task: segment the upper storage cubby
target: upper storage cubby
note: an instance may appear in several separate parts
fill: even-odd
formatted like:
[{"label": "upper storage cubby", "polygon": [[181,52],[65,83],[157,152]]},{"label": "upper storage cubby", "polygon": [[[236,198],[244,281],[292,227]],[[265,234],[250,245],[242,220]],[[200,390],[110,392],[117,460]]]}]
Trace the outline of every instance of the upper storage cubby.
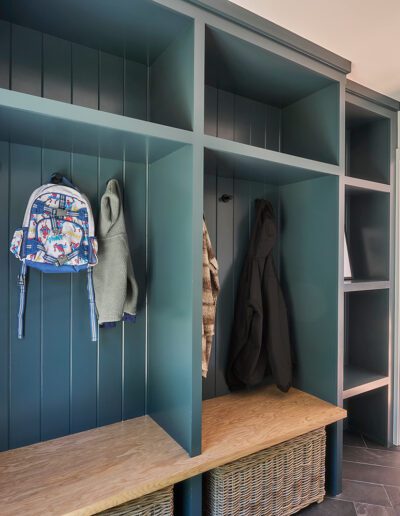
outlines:
[{"label": "upper storage cubby", "polygon": [[149,0],[126,0],[86,2],[79,0],[56,2],[49,0],[4,0],[0,7],[0,87],[116,114],[192,131],[193,113],[193,20]]},{"label": "upper storage cubby", "polygon": [[357,178],[386,184],[390,184],[390,120],[376,113],[363,108],[350,102],[346,102],[346,175]]},{"label": "upper storage cubby", "polygon": [[339,83],[267,50],[219,30],[207,26],[206,30],[205,97],[205,133],[227,139],[288,154],[336,165],[339,159]]}]

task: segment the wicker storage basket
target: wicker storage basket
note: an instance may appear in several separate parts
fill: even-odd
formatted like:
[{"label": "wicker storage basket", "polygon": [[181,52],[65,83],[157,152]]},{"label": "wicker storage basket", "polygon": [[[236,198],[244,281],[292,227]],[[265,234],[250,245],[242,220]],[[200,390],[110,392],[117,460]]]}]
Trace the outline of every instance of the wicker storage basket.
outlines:
[{"label": "wicker storage basket", "polygon": [[206,474],[204,494],[204,511],[207,516],[282,516],[292,514],[314,502],[322,502],[325,492],[325,429],[322,428],[265,450],[212,470]]},{"label": "wicker storage basket", "polygon": [[173,502],[173,486],[168,487],[115,507],[98,513],[98,515],[127,516],[172,516],[174,511]]}]

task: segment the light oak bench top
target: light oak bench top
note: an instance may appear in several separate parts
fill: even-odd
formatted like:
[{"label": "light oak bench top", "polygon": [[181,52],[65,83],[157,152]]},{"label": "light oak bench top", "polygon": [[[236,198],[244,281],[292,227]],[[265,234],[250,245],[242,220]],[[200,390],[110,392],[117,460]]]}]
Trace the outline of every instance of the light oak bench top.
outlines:
[{"label": "light oak bench top", "polygon": [[203,405],[203,453],[193,459],[150,418],[146,416],[18,449],[0,453],[0,516],[19,515],[90,515],[186,479],[232,461],[337,421],[347,416],[344,410],[293,388],[288,394],[283,394],[274,387],[267,387],[256,391],[232,394],[206,401]]}]

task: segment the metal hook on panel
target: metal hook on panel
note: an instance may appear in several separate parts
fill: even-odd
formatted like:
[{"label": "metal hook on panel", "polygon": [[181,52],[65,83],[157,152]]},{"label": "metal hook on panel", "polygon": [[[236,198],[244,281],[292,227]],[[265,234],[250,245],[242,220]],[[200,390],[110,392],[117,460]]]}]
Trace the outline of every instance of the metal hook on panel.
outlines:
[{"label": "metal hook on panel", "polygon": [[220,201],[224,203],[226,203],[230,201],[233,197],[233,196],[228,194],[224,194],[219,198],[219,202]]}]

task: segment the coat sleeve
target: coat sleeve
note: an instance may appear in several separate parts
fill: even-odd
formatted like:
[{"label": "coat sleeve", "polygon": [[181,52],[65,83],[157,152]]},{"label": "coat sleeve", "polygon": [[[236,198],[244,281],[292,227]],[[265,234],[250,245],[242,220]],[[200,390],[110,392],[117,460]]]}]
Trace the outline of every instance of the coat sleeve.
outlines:
[{"label": "coat sleeve", "polygon": [[127,252],[127,277],[126,294],[123,313],[135,316],[137,312],[138,288],[134,273],[131,256],[129,250],[128,245],[126,242]]},{"label": "coat sleeve", "polygon": [[292,384],[292,357],[287,310],[282,291],[278,281],[271,256],[268,260],[264,279],[265,291],[264,301],[265,305],[264,309],[265,317],[265,332],[266,346],[268,354],[268,361],[272,375],[279,389],[284,392],[288,391]]}]

